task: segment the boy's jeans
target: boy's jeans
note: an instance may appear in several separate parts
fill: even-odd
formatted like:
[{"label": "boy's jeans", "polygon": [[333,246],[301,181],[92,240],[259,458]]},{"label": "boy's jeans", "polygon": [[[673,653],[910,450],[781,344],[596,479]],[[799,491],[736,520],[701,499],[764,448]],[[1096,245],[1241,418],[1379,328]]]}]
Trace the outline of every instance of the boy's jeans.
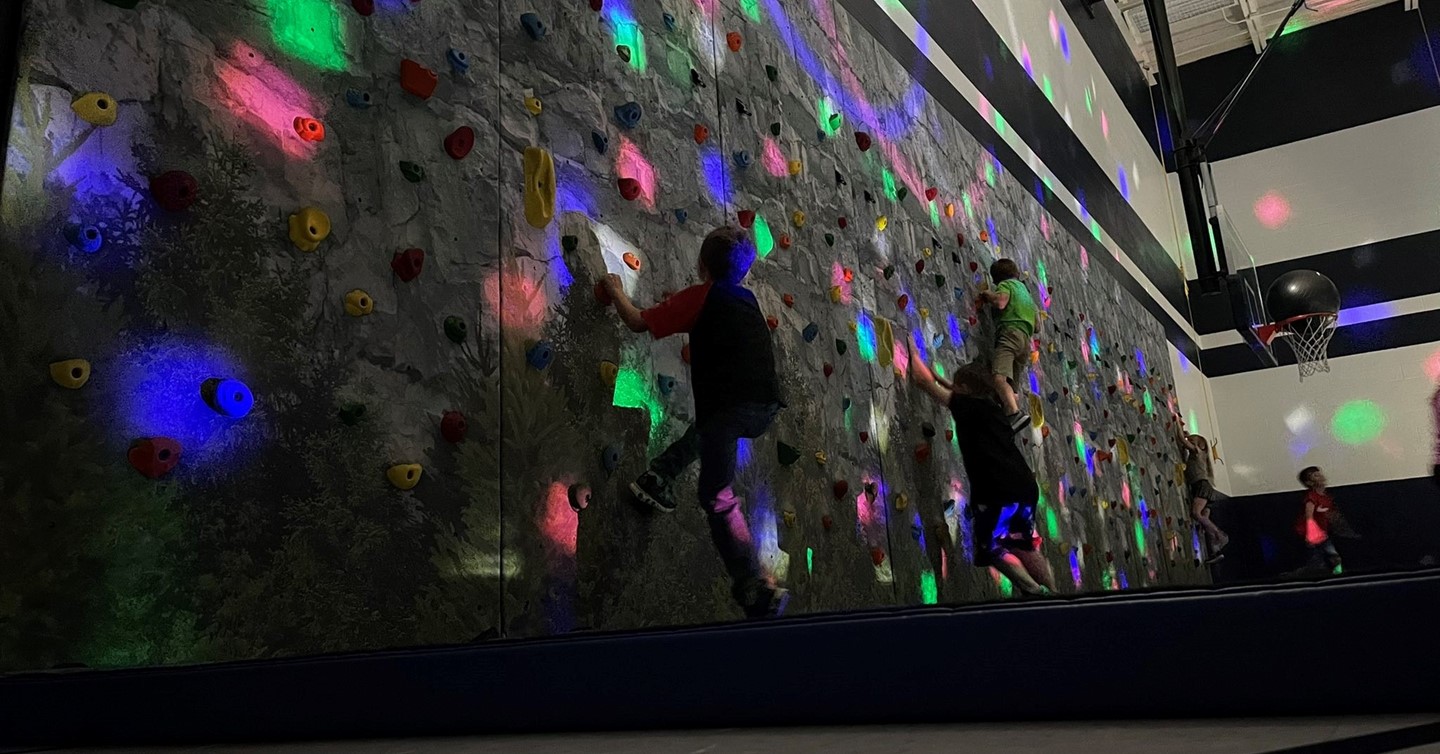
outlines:
[{"label": "boy's jeans", "polygon": [[738,439],[759,437],[766,431],[782,407],[778,404],[742,403],[715,410],[700,424],[694,425],[650,463],[650,470],[669,484],[698,458],[700,462],[698,499],[707,516],[712,538],[729,574],[737,600],[747,605],[758,599],[763,577],[756,558],[755,549],[739,500],[730,488],[736,473]]}]

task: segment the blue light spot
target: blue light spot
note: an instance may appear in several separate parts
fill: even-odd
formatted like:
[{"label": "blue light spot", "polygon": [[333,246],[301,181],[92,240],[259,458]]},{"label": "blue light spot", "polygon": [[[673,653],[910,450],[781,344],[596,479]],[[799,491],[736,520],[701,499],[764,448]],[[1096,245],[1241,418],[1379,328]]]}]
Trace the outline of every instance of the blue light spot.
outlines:
[{"label": "blue light spot", "polygon": [[921,361],[928,363],[930,359],[929,355],[928,344],[924,335],[919,329],[912,330],[912,340],[917,353]]},{"label": "blue light spot", "polygon": [[868,361],[873,361],[875,357],[877,339],[873,322],[867,311],[861,310],[857,317],[857,342],[862,358]]},{"label": "blue light spot", "polygon": [[738,467],[743,469],[749,466],[752,460],[752,453],[751,440],[746,438],[740,438],[737,442],[736,458]]},{"label": "blue light spot", "polygon": [[1128,589],[1128,579],[1126,574],[1124,570],[1120,570],[1117,575],[1119,583],[1121,589]]},{"label": "blue light spot", "polygon": [[960,324],[954,313],[947,313],[947,321],[949,334],[952,344],[956,347],[963,347],[964,339]]},{"label": "blue light spot", "polygon": [[1033,370],[1031,370],[1029,375],[1030,385],[1030,392],[1035,395],[1040,395],[1040,387],[1037,373]]},{"label": "blue light spot", "polygon": [[1117,170],[1118,186],[1123,197],[1126,201],[1130,201],[1130,188],[1127,171],[1123,165],[1118,165]]},{"label": "blue light spot", "polygon": [[994,68],[992,59],[986,54],[983,59],[983,67],[986,78],[990,81],[994,81]]},{"label": "blue light spot", "polygon": [[991,238],[991,242],[997,246],[999,245],[999,239],[993,216],[988,216],[986,221],[988,232]]},{"label": "blue light spot", "polygon": [[712,147],[701,151],[701,171],[713,203],[720,206],[726,205],[732,202],[733,198],[732,186],[729,175],[729,163],[717,148]]},{"label": "blue light spot", "polygon": [[1059,30],[1059,38],[1062,55],[1067,63],[1071,63],[1071,52],[1066,27],[1062,25]]},{"label": "blue light spot", "polygon": [[[1136,348],[1135,352],[1135,356],[1140,375],[1146,375],[1148,370],[1145,358],[1143,352],[1140,348]],[[1182,362],[1184,358],[1182,354]]]},{"label": "blue light spot", "polygon": [[117,361],[116,385],[124,386],[116,398],[114,426],[121,442],[127,443],[137,438],[161,436],[175,439],[183,446],[186,465],[204,465],[218,461],[231,461],[248,437],[258,440],[264,427],[254,419],[241,423],[220,414],[207,403],[201,389],[206,381],[222,374],[240,380],[245,374],[241,364],[222,348],[208,343],[175,336],[164,336],[120,355]]},{"label": "blue light spot", "polygon": [[567,165],[563,166],[557,161],[556,200],[557,209],[562,214],[569,212],[579,212],[594,221],[599,215],[598,206],[582,170]]}]

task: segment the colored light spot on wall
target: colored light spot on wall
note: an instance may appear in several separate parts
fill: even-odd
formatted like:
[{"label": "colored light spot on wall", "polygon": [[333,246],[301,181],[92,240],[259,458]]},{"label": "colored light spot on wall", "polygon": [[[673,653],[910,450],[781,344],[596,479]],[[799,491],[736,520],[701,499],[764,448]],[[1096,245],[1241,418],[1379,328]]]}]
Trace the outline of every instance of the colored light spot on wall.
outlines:
[{"label": "colored light spot on wall", "polygon": [[996,173],[994,165],[992,161],[987,159],[984,165],[984,179],[989,186],[993,188],[995,185],[996,177]]},{"label": "colored light spot on wall", "polygon": [[741,0],[741,7],[744,13],[754,22],[760,22],[762,19],[759,4],[759,0]]},{"label": "colored light spot on wall", "polygon": [[1122,195],[1126,201],[1130,201],[1130,186],[1128,174],[1125,166],[1122,164],[1117,167],[1117,180],[1118,186]]},{"label": "colored light spot on wall", "polygon": [[924,570],[920,576],[920,591],[922,604],[929,605],[937,604],[938,600],[938,589],[935,574],[929,570]]},{"label": "colored light spot on wall", "polygon": [[1345,403],[1336,410],[1331,419],[1331,433],[1337,440],[1348,445],[1362,445],[1377,439],[1384,431],[1388,422],[1386,415],[1378,405],[1368,400],[1357,400]]},{"label": "colored light spot on wall", "polygon": [[181,444],[184,456],[183,466],[202,468],[215,463],[233,464],[240,449],[259,446],[245,442],[248,434],[262,427],[253,420],[239,423],[212,410],[201,395],[201,384],[212,377],[232,378],[248,381],[243,365],[228,351],[210,343],[173,336],[165,337],[135,346],[115,359],[115,385],[121,387],[115,393],[116,433],[127,441],[139,437],[163,436],[173,438]]},{"label": "colored light spot on wall", "polygon": [[1090,88],[1085,88],[1085,102],[1087,110],[1087,113],[1093,116],[1093,100]]},{"label": "colored light spot on wall", "polygon": [[1149,390],[1145,390],[1142,397],[1145,414],[1153,416],[1155,411],[1152,395]]},{"label": "colored light spot on wall", "polygon": [[548,554],[572,558],[576,555],[578,528],[578,515],[570,505],[568,492],[571,481],[561,480],[551,483],[546,493],[540,527]]},{"label": "colored light spot on wall", "polygon": [[1081,425],[1078,421],[1073,424],[1073,437],[1075,445],[1076,456],[1083,459],[1087,454],[1084,432]]},{"label": "colored light spot on wall", "polygon": [[1012,583],[1007,577],[992,570],[997,578],[997,585],[1002,598],[1007,599],[1012,598],[1014,593],[1014,588]]},{"label": "colored light spot on wall", "polygon": [[1064,58],[1067,63],[1071,63],[1071,49],[1066,28],[1062,25],[1060,28],[1060,47]]},{"label": "colored light spot on wall", "polygon": [[974,217],[974,209],[972,199],[968,192],[962,192],[962,203],[968,219],[973,221]]},{"label": "colored light spot on wall", "polygon": [[1440,382],[1440,350],[1437,350],[1427,357],[1424,367],[1427,375],[1432,383]]},{"label": "colored light spot on wall", "polygon": [[1109,127],[1108,116],[1105,110],[1101,109],[1101,119],[1102,135],[1108,143],[1109,137]]},{"label": "colored light spot on wall", "polygon": [[930,202],[930,211],[932,226],[936,228],[939,228],[941,224],[941,215],[939,205],[937,202]]},{"label": "colored light spot on wall", "polygon": [[499,325],[505,333],[525,338],[538,339],[550,309],[546,291],[540,283],[513,269],[491,273],[484,280],[482,288],[485,300],[491,311],[499,312]]},{"label": "colored light spot on wall", "polygon": [[647,71],[648,65],[644,33],[642,28],[623,1],[610,0],[605,6],[612,29],[613,46],[626,46],[631,52],[629,64],[635,71],[643,73]]},{"label": "colored light spot on wall", "polygon": [[1026,43],[1022,42],[1021,49],[1021,59],[1022,65],[1028,76],[1033,80],[1035,77],[1033,62]]},{"label": "colored light spot on wall", "polygon": [[1253,213],[1257,220],[1267,229],[1274,230],[1281,228],[1289,222],[1291,215],[1291,206],[1287,199],[1281,194],[1271,190],[1258,198],[1253,207]]},{"label": "colored light spot on wall", "polygon": [[641,198],[647,209],[654,209],[656,196],[656,172],[653,166],[644,156],[636,145],[628,139],[622,137],[616,160],[616,172],[619,177],[635,179],[641,186]]},{"label": "colored light spot on wall", "polygon": [[1097,332],[1093,328],[1089,330],[1089,347],[1092,357],[1099,357],[1101,354],[1101,347],[1098,340]]},{"label": "colored light spot on wall", "polygon": [[741,469],[748,467],[753,460],[752,443],[750,439],[744,438],[738,438],[737,443],[736,456],[737,466]]},{"label": "colored light spot on wall", "polygon": [[1045,513],[1046,529],[1048,538],[1055,540],[1059,538],[1059,527],[1057,514],[1052,507],[1046,506]]},{"label": "colored light spot on wall", "polygon": [[626,356],[618,374],[613,394],[612,403],[615,407],[641,409],[646,410],[649,420],[649,438],[652,453],[656,450],[655,446],[659,439],[657,430],[665,420],[665,407],[654,387],[654,381],[650,376],[647,366],[647,358],[638,352],[633,353],[627,349]]},{"label": "colored light spot on wall", "polygon": [[807,547],[806,550],[806,555],[807,573],[813,574],[814,552],[813,548]]},{"label": "colored light spot on wall", "polygon": [[889,199],[893,201],[898,200],[897,186],[893,172],[887,168],[882,170],[882,184],[884,195]]},{"label": "colored light spot on wall", "polygon": [[717,148],[711,147],[700,151],[700,169],[711,199],[714,204],[722,206],[733,202],[733,185],[729,178],[728,167],[728,162]]},{"label": "colored light spot on wall", "polygon": [[1141,519],[1134,520],[1133,529],[1136,545],[1136,551],[1143,553],[1146,551],[1145,529]]},{"label": "colored light spot on wall", "polygon": [[346,69],[345,50],[345,25],[336,3],[331,0],[269,0],[268,7],[274,43],[287,54],[324,70],[342,71]]},{"label": "colored light spot on wall", "polygon": [[843,125],[843,115],[837,118],[832,116],[840,115],[840,112],[833,101],[827,96],[817,100],[816,108],[817,114],[817,126],[828,136],[834,136]]},{"label": "colored light spot on wall", "polygon": [[1082,570],[1077,550],[1072,549],[1069,558],[1073,584],[1078,590],[1082,585],[1083,577]]},{"label": "colored light spot on wall", "polygon": [[[1098,221],[1092,218],[1090,222],[1090,230],[1093,237],[1098,241],[1103,242],[1102,231]],[[1117,252],[1117,259],[1118,257],[1118,250]]]},{"label": "colored light spot on wall", "polygon": [[237,42],[216,64],[216,77],[213,91],[215,98],[239,119],[264,136],[291,157],[306,158],[314,155],[317,144],[299,138],[294,129],[294,119],[299,114],[323,119],[327,108],[286,73],[267,59],[257,50],[244,42]]},{"label": "colored light spot on wall", "polygon": [[998,135],[1003,138],[1006,134],[1008,130],[1008,122],[1003,115],[997,110],[993,112],[993,119],[994,127]]},{"label": "colored light spot on wall", "polygon": [[[964,338],[960,323],[955,314],[952,312],[947,314],[947,325],[948,333],[952,345],[958,348],[963,348],[964,344]],[[1440,366],[1440,361],[1437,361],[1437,366]],[[1437,352],[1437,356],[1440,356],[1440,352]]]},{"label": "colored light spot on wall", "polygon": [[856,331],[858,351],[864,361],[873,363],[876,358],[876,348],[877,340],[874,323],[868,312],[863,310],[857,316],[857,327]]},{"label": "colored light spot on wall", "polygon": [[767,136],[764,141],[762,152],[762,163],[767,172],[773,177],[779,178],[788,176],[788,161],[782,153],[776,141],[772,138]]},{"label": "colored light spot on wall", "polygon": [[1048,75],[1042,75],[1041,80],[1041,85],[1042,91],[1047,100],[1052,104],[1054,103],[1054,94],[1052,85]]},{"label": "colored light spot on wall", "polygon": [[770,227],[764,217],[757,215],[754,221],[753,230],[757,253],[759,257],[763,259],[768,257],[775,247],[775,240]]},{"label": "colored light spot on wall", "polygon": [[1124,504],[1127,509],[1131,507],[1132,501],[1132,494],[1130,485],[1128,479],[1122,479],[1121,497]]}]

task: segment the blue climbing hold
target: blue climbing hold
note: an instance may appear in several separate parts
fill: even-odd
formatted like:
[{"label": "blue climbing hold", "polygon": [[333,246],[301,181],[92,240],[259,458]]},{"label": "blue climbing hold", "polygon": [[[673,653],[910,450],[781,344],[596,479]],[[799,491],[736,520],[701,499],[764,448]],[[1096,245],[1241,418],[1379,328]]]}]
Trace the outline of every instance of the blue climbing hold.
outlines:
[{"label": "blue climbing hold", "polygon": [[601,460],[605,471],[610,472],[614,472],[619,466],[622,458],[621,448],[617,445],[609,445],[603,449]]},{"label": "blue climbing hold", "polygon": [[912,538],[917,541],[920,541],[923,537],[923,526],[920,521],[916,520],[912,521],[911,530]]},{"label": "blue climbing hold", "polygon": [[216,413],[231,418],[242,418],[250,412],[255,404],[252,392],[243,382],[233,379],[209,378],[201,384],[201,394],[204,401]]},{"label": "blue climbing hold", "polygon": [[632,129],[638,125],[643,115],[643,110],[639,104],[632,101],[616,107],[614,110],[615,119],[619,125],[626,129]]},{"label": "blue climbing hold", "polygon": [[825,130],[817,129],[817,140],[823,143],[826,139],[826,135]]},{"label": "blue climbing hold", "polygon": [[953,289],[953,293],[954,299],[958,302],[963,302],[965,298],[965,291],[959,287]]},{"label": "blue climbing hold", "polygon": [[467,55],[462,51],[451,47],[447,52],[447,59],[451,66],[454,73],[458,75],[463,75],[467,73],[470,67],[470,62]]},{"label": "blue climbing hold", "polygon": [[670,12],[664,12],[662,18],[663,22],[667,30],[674,31],[677,27],[677,20]]},{"label": "blue climbing hold", "polygon": [[548,35],[548,30],[544,22],[540,19],[539,15],[533,12],[528,12],[521,15],[520,20],[522,26],[527,34],[532,40],[537,41],[543,40]]},{"label": "blue climbing hold", "polygon": [[732,153],[732,158],[738,169],[747,169],[752,163],[752,158],[749,152],[744,150],[737,150]]},{"label": "blue climbing hold", "polygon": [[1056,403],[1059,399],[1061,397],[1059,391],[1053,391],[1047,395],[1048,401],[1052,404]]},{"label": "blue climbing hold", "polygon": [[373,105],[371,96],[368,92],[352,88],[346,91],[345,97],[347,104],[356,109],[368,109]]},{"label": "blue climbing hold", "polygon": [[853,404],[851,398],[847,397],[842,397],[842,410],[849,411]]},{"label": "blue climbing hold", "polygon": [[820,331],[818,325],[815,323],[811,322],[802,330],[802,336],[806,343],[813,342],[818,336]]},{"label": "blue climbing hold", "polygon": [[73,224],[66,227],[64,234],[71,246],[87,254],[92,254],[100,250],[103,245],[103,234],[96,226],[84,226],[77,224]]},{"label": "blue climbing hold", "polygon": [[661,394],[668,396],[674,391],[677,383],[675,378],[671,376],[660,373],[657,377],[657,386]]},{"label": "blue climbing hold", "polygon": [[674,210],[675,217],[678,223],[684,224],[688,219],[688,211],[683,208],[678,208]]},{"label": "blue climbing hold", "polygon": [[547,342],[542,340],[535,343],[527,350],[526,359],[528,364],[537,370],[544,370],[552,363],[554,356],[553,347]]},{"label": "blue climbing hold", "polygon": [[592,142],[598,152],[604,154],[608,151],[609,141],[606,135],[598,131],[592,131]]}]

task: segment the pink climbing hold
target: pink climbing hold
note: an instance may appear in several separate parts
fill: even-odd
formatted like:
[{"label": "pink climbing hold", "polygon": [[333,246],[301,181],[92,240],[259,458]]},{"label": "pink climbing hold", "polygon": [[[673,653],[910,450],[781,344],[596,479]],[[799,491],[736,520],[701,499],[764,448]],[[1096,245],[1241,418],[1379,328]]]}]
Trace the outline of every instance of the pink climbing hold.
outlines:
[{"label": "pink climbing hold", "polygon": [[633,178],[620,178],[617,183],[622,197],[628,201],[632,201],[639,197],[642,191],[642,187],[639,181]]}]

